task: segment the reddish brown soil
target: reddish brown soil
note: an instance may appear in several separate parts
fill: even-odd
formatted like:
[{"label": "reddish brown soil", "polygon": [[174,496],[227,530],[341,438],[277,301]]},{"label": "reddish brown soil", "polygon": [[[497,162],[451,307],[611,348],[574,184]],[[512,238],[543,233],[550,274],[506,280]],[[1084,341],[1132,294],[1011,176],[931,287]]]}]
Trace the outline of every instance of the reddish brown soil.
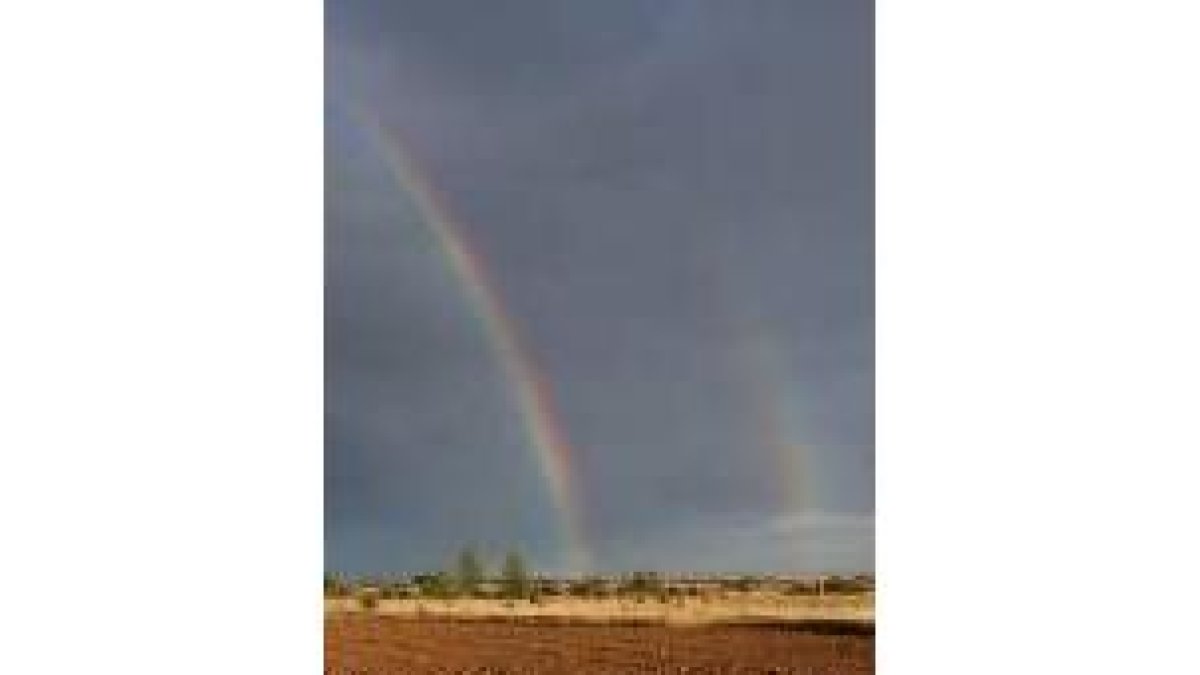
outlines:
[{"label": "reddish brown soil", "polygon": [[325,673],[341,675],[369,673],[768,673],[817,675],[873,673],[874,639],[872,634],[837,634],[840,630],[817,632],[791,626],[724,626],[598,625],[429,620],[362,614],[330,614],[325,621]]}]

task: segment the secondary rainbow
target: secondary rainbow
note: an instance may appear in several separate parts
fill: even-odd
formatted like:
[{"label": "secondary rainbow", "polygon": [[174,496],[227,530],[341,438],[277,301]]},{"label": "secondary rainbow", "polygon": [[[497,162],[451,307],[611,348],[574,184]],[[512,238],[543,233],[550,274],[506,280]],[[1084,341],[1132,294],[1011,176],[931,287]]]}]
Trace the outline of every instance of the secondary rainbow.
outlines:
[{"label": "secondary rainbow", "polygon": [[351,107],[353,114],[388,167],[398,187],[409,195],[438,242],[439,249],[458,280],[467,299],[482,323],[489,343],[512,391],[524,430],[555,508],[567,557],[567,565],[575,572],[585,571],[590,566],[590,557],[583,533],[571,466],[572,448],[564,431],[549,382],[526,347],[514,320],[507,311],[500,295],[493,284],[484,259],[475,249],[461,228],[447,199],[440,193],[399,135],[390,132],[373,112],[360,105]]},{"label": "secondary rainbow", "polygon": [[773,458],[773,472],[777,497],[784,514],[791,515],[806,511],[809,504],[809,486],[807,446],[796,438],[789,410],[793,403],[779,375],[787,370],[779,348],[772,336],[764,328],[744,326],[737,342],[738,358],[744,392],[759,443]]}]

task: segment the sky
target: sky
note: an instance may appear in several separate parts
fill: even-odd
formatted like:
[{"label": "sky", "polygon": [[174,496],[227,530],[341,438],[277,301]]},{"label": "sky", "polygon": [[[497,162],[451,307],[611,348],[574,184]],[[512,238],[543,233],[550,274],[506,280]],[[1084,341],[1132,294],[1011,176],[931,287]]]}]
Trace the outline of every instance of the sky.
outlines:
[{"label": "sky", "polygon": [[[328,570],[349,573],[411,572],[444,566],[464,544],[495,558],[514,546],[546,572],[658,569],[709,571],[870,571],[874,565],[873,4],[868,0],[511,0],[326,0],[325,555]],[[521,403],[520,375],[530,376],[561,437],[556,485]],[[507,362],[489,302],[522,352],[523,370]],[[447,249],[446,224],[478,265],[473,280]]]}]

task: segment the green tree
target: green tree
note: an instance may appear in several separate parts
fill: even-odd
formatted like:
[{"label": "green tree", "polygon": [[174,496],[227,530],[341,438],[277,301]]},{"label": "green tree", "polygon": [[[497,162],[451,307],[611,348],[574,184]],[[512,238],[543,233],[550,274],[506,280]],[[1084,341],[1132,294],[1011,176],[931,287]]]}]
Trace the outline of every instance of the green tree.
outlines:
[{"label": "green tree", "polygon": [[528,572],[523,558],[520,553],[514,550],[506,556],[502,570],[502,582],[506,597],[516,599],[527,596],[530,590],[530,582]]},{"label": "green tree", "polygon": [[453,596],[454,585],[449,575],[444,572],[437,572],[432,574],[423,574],[415,576],[413,580],[419,590],[421,597],[439,599],[445,599]]},{"label": "green tree", "polygon": [[347,594],[347,585],[337,575],[326,573],[324,579],[324,591],[326,596],[331,597],[341,597]]},{"label": "green tree", "polygon": [[625,582],[622,589],[624,592],[632,594],[640,598],[646,595],[661,594],[665,589],[665,585],[661,577],[656,572],[634,572]]},{"label": "green tree", "polygon": [[459,588],[461,592],[469,596],[476,595],[485,575],[483,565],[473,548],[467,546],[460,554],[457,562],[456,575]]}]

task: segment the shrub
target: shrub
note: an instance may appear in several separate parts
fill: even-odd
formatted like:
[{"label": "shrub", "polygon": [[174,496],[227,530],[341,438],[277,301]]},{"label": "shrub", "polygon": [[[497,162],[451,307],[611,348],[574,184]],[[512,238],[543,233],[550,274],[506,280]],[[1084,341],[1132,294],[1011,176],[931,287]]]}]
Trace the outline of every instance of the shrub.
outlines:
[{"label": "shrub", "polygon": [[358,598],[359,607],[365,611],[371,611],[377,608],[380,594],[376,589],[370,588],[359,591]]},{"label": "shrub", "polygon": [[344,597],[349,594],[348,584],[335,575],[327,574],[324,579],[324,593],[326,597],[330,597],[337,598]]},{"label": "shrub", "polygon": [[444,572],[439,572],[435,574],[425,574],[414,577],[414,581],[421,597],[437,599],[448,599],[455,596],[455,585],[449,575]]}]

